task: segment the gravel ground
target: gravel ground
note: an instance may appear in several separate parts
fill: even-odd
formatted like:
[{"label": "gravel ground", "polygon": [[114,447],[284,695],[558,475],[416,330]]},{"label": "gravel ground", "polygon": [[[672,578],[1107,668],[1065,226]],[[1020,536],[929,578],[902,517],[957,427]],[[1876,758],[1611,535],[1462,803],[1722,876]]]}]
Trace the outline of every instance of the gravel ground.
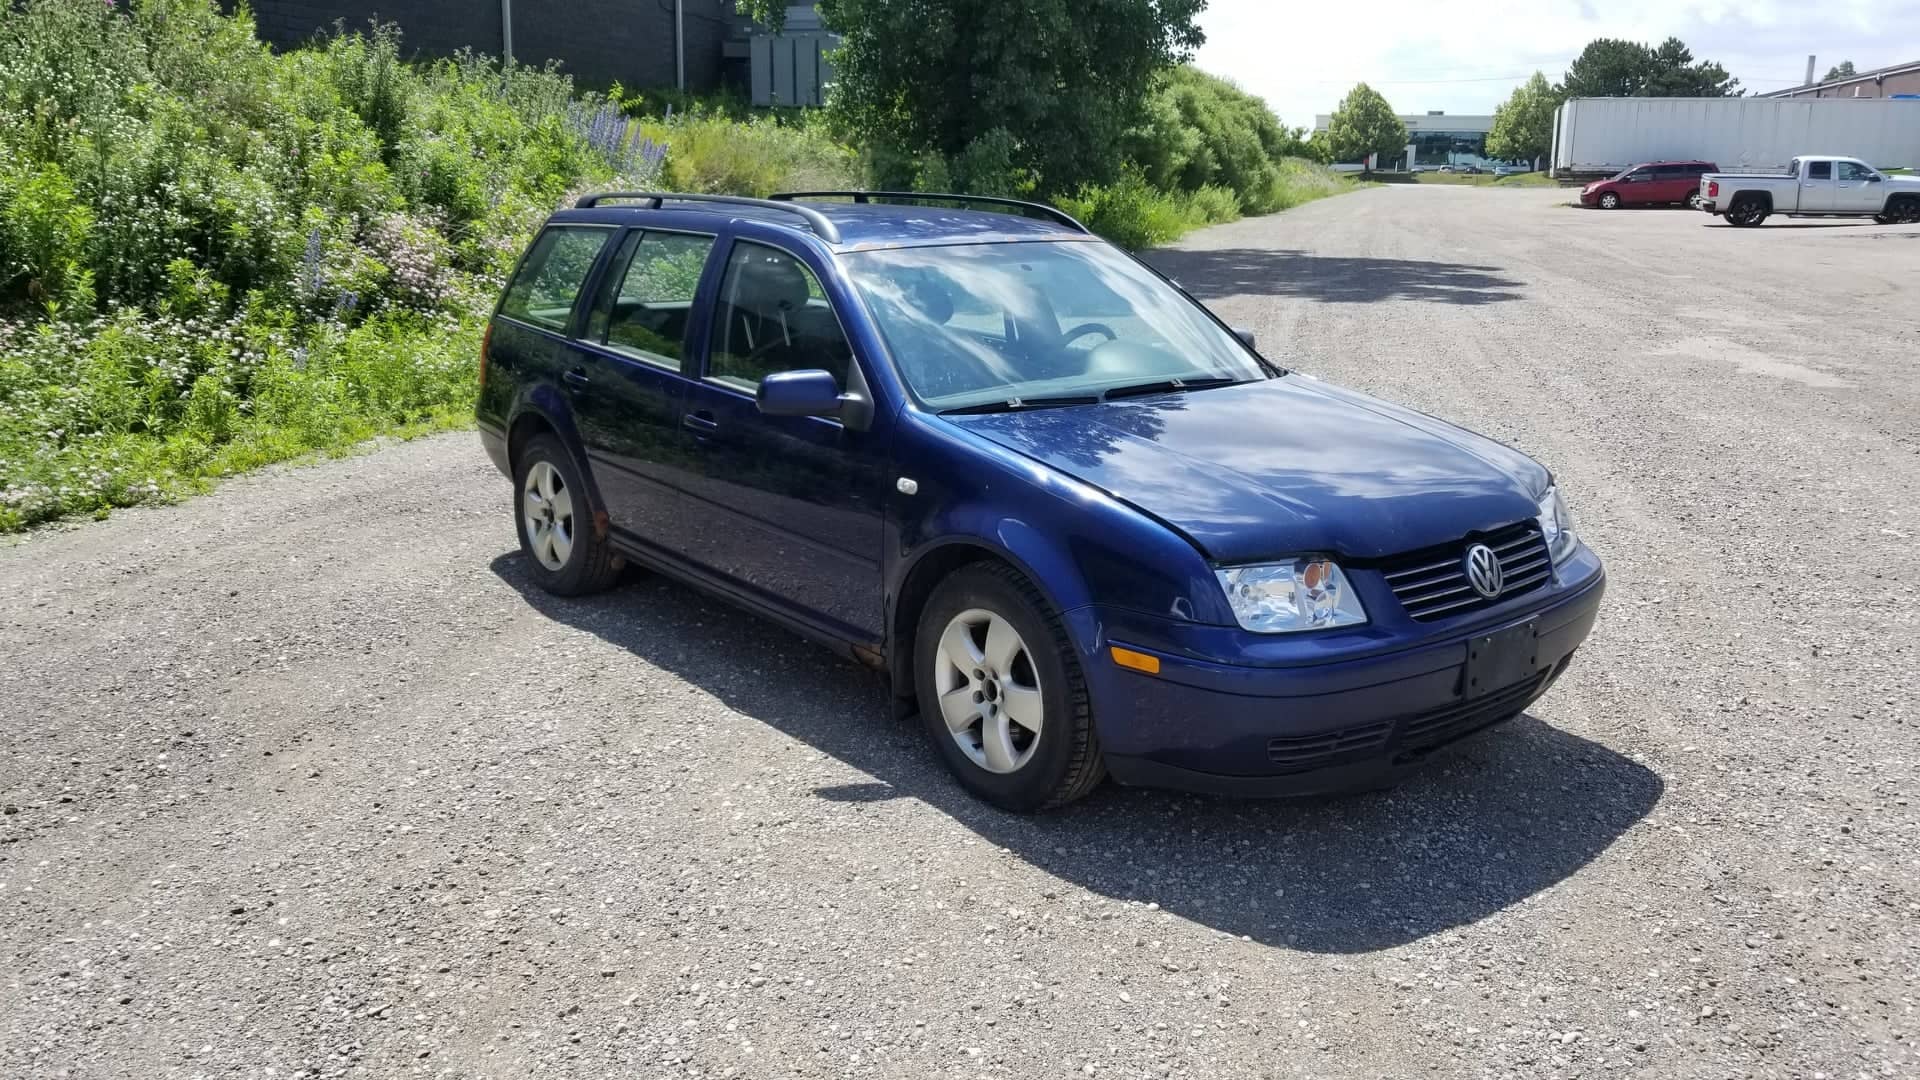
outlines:
[{"label": "gravel ground", "polygon": [[1,552],[0,1074],[9,1077],[525,1076],[1864,1077],[1920,1075],[1920,818],[1916,812],[1916,576],[1920,231],[1872,226],[1708,228],[1696,214],[1575,212],[1559,193],[1428,187],[1378,189],[1208,231],[1155,258],[1287,361],[1511,440],[1553,465],[1613,578],[1599,630],[1569,675],[1527,716],[1389,793],[1300,803],[1240,803],[1108,787],[1070,811],[1024,820],[962,796],[868,675],[780,631],[644,574],[610,596],[565,602],[532,593],[511,537],[507,486],[465,434],[232,482],[208,498],[33,536]]}]

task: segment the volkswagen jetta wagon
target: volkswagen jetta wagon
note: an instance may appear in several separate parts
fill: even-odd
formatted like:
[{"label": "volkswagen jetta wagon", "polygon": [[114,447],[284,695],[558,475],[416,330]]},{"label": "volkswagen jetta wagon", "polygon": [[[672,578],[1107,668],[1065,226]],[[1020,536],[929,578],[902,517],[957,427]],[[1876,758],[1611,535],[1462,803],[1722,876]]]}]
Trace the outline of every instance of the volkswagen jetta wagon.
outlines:
[{"label": "volkswagen jetta wagon", "polygon": [[1120,782],[1246,795],[1299,794],[1386,785],[1437,749],[1521,713],[1562,673],[1594,622],[1605,579],[1546,468],[1512,449],[1439,420],[1281,368],[1169,280],[1049,206],[953,196],[815,192],[761,199],[623,192],[584,198],[551,218],[519,262],[486,332],[477,412],[483,447],[513,484],[513,515],[530,574],[544,590],[571,596],[608,587],[631,561],[711,592],[880,670],[963,786],[993,804],[1023,812],[1070,802],[1110,775]]}]

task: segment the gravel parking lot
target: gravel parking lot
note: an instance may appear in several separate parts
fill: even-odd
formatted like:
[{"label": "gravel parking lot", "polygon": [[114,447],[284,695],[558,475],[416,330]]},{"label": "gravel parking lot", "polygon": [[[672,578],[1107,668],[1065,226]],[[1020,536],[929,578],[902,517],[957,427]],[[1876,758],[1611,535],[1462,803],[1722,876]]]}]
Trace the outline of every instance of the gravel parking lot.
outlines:
[{"label": "gravel parking lot", "polygon": [[1731,230],[1684,211],[1575,211],[1561,191],[1385,187],[1203,232],[1154,259],[1285,363],[1448,417],[1524,448],[1552,465],[1613,580],[1594,641],[1532,714],[1459,750],[1398,791],[1294,804],[1217,801],[1108,786],[1066,813],[1019,819],[970,802],[861,669],[687,590],[640,574],[611,596],[564,602],[534,592],[518,561],[504,483],[466,433],[240,480],[186,504],[40,533],[0,551],[0,988],[0,1074],[9,1077],[1353,1077],[1867,1077],[1920,1075],[1920,651],[1920,362],[1920,228],[1820,222]]}]

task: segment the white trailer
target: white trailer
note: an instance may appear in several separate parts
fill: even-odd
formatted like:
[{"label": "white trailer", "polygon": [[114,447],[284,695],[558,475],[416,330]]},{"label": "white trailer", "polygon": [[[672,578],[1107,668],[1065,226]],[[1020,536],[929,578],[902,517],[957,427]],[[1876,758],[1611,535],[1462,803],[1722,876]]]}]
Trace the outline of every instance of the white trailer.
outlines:
[{"label": "white trailer", "polygon": [[1789,161],[1810,152],[1850,155],[1883,169],[1920,167],[1920,100],[1825,98],[1574,98],[1563,103],[1555,117],[1551,171],[1557,177],[1609,176],[1637,163],[1665,160],[1702,160],[1716,163],[1724,171],[1784,171]]}]

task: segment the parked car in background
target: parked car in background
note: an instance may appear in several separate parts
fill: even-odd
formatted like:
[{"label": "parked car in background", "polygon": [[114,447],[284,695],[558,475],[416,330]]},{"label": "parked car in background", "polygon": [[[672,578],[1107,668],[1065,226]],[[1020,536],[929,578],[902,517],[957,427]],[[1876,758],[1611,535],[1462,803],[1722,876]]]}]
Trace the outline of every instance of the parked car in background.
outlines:
[{"label": "parked car in background", "polygon": [[1444,173],[1452,173],[1456,171],[1456,166],[1450,163],[1441,165],[1438,169],[1439,172]]},{"label": "parked car in background", "polygon": [[[1177,286],[1053,207],[963,196],[824,193],[756,199],[636,193],[587,197],[552,216],[516,267],[482,341],[477,418],[483,448],[512,482],[511,510],[530,583],[563,596],[608,588],[629,561],[700,587],[879,670],[966,790],[1005,809],[1032,810],[1076,800],[1102,779],[1237,794],[1300,794],[1388,783],[1441,747],[1518,715],[1562,674],[1594,624],[1606,579],[1599,558],[1578,539],[1553,474],[1518,450],[1408,409],[1279,368]],[[888,738],[865,718],[848,716],[848,739]]]},{"label": "parked car in background", "polygon": [[1697,196],[1699,208],[1714,216],[1724,216],[1729,224],[1746,227],[1757,226],[1773,213],[1793,217],[1816,216],[1870,216],[1882,224],[1920,222],[1920,177],[1887,175],[1855,158],[1824,156],[1795,157],[1784,174],[1724,174],[1711,172],[1702,176]]},{"label": "parked car in background", "polygon": [[1465,164],[1457,167],[1456,171],[1461,173],[1470,174],[1479,174],[1484,171],[1478,166],[1473,164]]},{"label": "parked car in background", "polygon": [[1669,161],[1636,165],[1609,178],[1589,184],[1581,190],[1580,201],[1583,206],[1613,209],[1625,206],[1669,205],[1683,204],[1691,208],[1699,205],[1701,176],[1717,169],[1717,164],[1703,161]]},{"label": "parked car in background", "polygon": [[1492,173],[1496,178],[1517,175],[1521,174],[1527,170],[1520,166],[1500,165],[1492,169]]}]

